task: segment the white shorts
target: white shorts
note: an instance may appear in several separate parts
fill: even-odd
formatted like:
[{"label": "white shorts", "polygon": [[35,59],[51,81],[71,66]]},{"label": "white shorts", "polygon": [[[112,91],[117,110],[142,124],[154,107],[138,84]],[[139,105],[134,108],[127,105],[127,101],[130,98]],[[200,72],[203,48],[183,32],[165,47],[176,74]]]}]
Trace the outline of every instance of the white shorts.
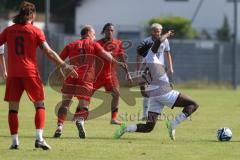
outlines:
[{"label": "white shorts", "polygon": [[172,109],[177,99],[180,94],[181,93],[175,90],[171,90],[171,91],[165,94],[160,96],[152,97],[148,98],[150,99],[150,105],[148,111],[157,113],[161,113],[165,105],[166,106],[167,106]]}]

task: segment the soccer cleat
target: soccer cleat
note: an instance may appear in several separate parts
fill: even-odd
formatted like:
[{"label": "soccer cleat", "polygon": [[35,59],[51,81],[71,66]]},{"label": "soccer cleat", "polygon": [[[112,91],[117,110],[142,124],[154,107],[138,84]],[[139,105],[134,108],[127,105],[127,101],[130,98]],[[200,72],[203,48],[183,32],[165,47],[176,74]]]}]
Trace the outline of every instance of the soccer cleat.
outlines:
[{"label": "soccer cleat", "polygon": [[127,125],[124,123],[123,123],[119,126],[121,127],[117,129],[114,134],[114,138],[117,139],[121,138],[121,137],[126,131]]},{"label": "soccer cleat", "polygon": [[35,148],[40,148],[44,150],[50,150],[51,148],[46,142],[45,140],[41,141],[40,140],[36,140],[35,143]]},{"label": "soccer cleat", "polygon": [[86,130],[85,132],[84,124],[82,123],[78,120],[77,119],[76,124],[77,128],[79,132],[79,138],[84,139],[85,139],[86,135]]},{"label": "soccer cleat", "polygon": [[122,123],[122,122],[116,119],[111,119],[110,124],[117,125],[121,125]]},{"label": "soccer cleat", "polygon": [[14,145],[12,144],[9,149],[12,150],[19,150],[19,145]]},{"label": "soccer cleat", "polygon": [[166,125],[168,129],[169,137],[172,139],[170,140],[175,140],[175,129],[172,128],[172,124],[171,121],[168,120],[166,123]]},{"label": "soccer cleat", "polygon": [[62,133],[62,129],[58,128],[57,128],[55,132],[53,137],[56,138],[60,138],[60,137]]}]

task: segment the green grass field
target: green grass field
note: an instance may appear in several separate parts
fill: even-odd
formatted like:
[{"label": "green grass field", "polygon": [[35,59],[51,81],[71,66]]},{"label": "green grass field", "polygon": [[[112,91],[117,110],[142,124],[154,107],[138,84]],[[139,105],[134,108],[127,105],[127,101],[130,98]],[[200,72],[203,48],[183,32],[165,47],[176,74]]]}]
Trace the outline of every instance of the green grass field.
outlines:
[{"label": "green grass field", "polygon": [[[30,160],[34,159],[41,160],[48,160],[52,159],[63,160],[81,159],[94,160],[98,159],[111,160],[123,159],[130,160],[134,159],[143,160],[147,159],[182,160],[190,159],[199,160],[217,160],[221,159],[228,160],[234,160],[239,159],[240,155],[239,149],[240,143],[240,98],[240,91],[209,89],[178,89],[182,92],[192,96],[200,105],[199,110],[192,116],[192,120],[188,120],[182,123],[177,129],[176,141],[171,141],[168,136],[164,121],[159,121],[153,132],[146,134],[126,134],[119,140],[112,139],[114,131],[118,127],[109,124],[110,114],[107,114],[99,118],[86,122],[87,138],[83,140],[78,138],[77,130],[73,122],[66,122],[64,128],[64,132],[61,139],[54,139],[52,138],[56,125],[56,117],[54,113],[54,107],[60,100],[61,95],[47,87],[45,88],[46,98],[45,103],[47,115],[45,130],[44,134],[47,141],[52,147],[51,151],[34,150],[35,135],[34,122],[34,115],[35,111],[32,105],[25,94],[21,100],[19,113],[20,127],[19,133],[20,137],[20,150],[15,151],[7,150],[11,143],[11,139],[9,132],[7,118],[8,110],[7,103],[2,100],[0,102],[0,160]],[[216,130],[224,126],[231,127],[234,136],[230,142],[218,142],[216,139]],[[142,111],[141,104],[142,100],[138,98],[136,106],[127,106],[122,100],[120,104],[120,113],[126,112],[132,115]],[[167,108],[163,111],[167,115],[176,114],[182,110],[178,109],[171,110]],[[0,97],[3,99],[5,87],[0,85]],[[100,101],[93,100],[91,106],[96,106]],[[126,123],[133,123],[138,121],[129,121]]]}]

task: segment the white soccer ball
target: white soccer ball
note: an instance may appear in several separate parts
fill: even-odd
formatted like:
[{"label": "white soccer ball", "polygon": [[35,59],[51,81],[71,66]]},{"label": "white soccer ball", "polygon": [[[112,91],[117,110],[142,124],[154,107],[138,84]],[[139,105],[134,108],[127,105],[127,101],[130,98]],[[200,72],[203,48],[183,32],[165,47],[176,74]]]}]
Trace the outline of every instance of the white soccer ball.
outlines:
[{"label": "white soccer ball", "polygon": [[230,141],[232,137],[232,131],[229,129],[231,128],[225,127],[218,129],[217,134],[217,139],[220,141]]}]

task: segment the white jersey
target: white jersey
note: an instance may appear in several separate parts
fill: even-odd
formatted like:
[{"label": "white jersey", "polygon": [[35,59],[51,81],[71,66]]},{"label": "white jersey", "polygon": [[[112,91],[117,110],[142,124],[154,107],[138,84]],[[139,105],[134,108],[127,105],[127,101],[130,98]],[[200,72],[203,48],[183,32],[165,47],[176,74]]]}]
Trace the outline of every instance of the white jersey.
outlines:
[{"label": "white jersey", "polygon": [[169,86],[169,80],[167,75],[165,71],[163,63],[159,59],[157,56],[157,54],[154,54],[151,49],[150,49],[146,57],[144,58],[143,63],[143,68],[147,69],[149,71],[148,76],[148,77],[151,77],[146,79],[149,79],[147,88],[145,89],[148,91],[160,89],[163,91],[163,95],[168,90]]},{"label": "white jersey", "polygon": [[[170,47],[168,39],[167,39],[163,42],[162,42],[157,52],[157,57],[158,57],[160,61],[164,66],[165,68],[165,59],[164,61],[165,57],[164,59],[165,55],[165,52],[169,52],[170,51]],[[147,56],[147,53],[148,55],[150,49],[154,42],[152,36],[145,38],[140,44],[137,48],[146,48],[146,53],[143,53],[142,57],[143,55],[143,57]]]},{"label": "white jersey", "polygon": [[4,54],[4,45],[3,45],[1,46],[0,47],[0,54]]},{"label": "white jersey", "polygon": [[[170,86],[168,77],[164,69],[164,61],[160,58],[158,57],[159,55],[153,53],[151,49],[148,52],[147,56],[144,58],[145,68],[149,70],[150,80],[151,80],[146,89],[144,90],[146,91],[150,101],[149,103],[150,105],[148,109],[148,113],[149,112],[161,113],[164,107],[165,106],[169,106],[167,107],[173,108],[176,101],[180,93],[177,91],[173,90]],[[164,54],[164,49],[163,47],[159,49],[158,53],[160,54]]]},{"label": "white jersey", "polygon": [[165,53],[170,51],[170,47],[168,39],[165,40],[165,41],[161,43],[159,48],[156,54],[157,54],[157,56],[161,64],[165,67],[166,66],[165,63],[165,59],[164,61],[165,57]]}]

